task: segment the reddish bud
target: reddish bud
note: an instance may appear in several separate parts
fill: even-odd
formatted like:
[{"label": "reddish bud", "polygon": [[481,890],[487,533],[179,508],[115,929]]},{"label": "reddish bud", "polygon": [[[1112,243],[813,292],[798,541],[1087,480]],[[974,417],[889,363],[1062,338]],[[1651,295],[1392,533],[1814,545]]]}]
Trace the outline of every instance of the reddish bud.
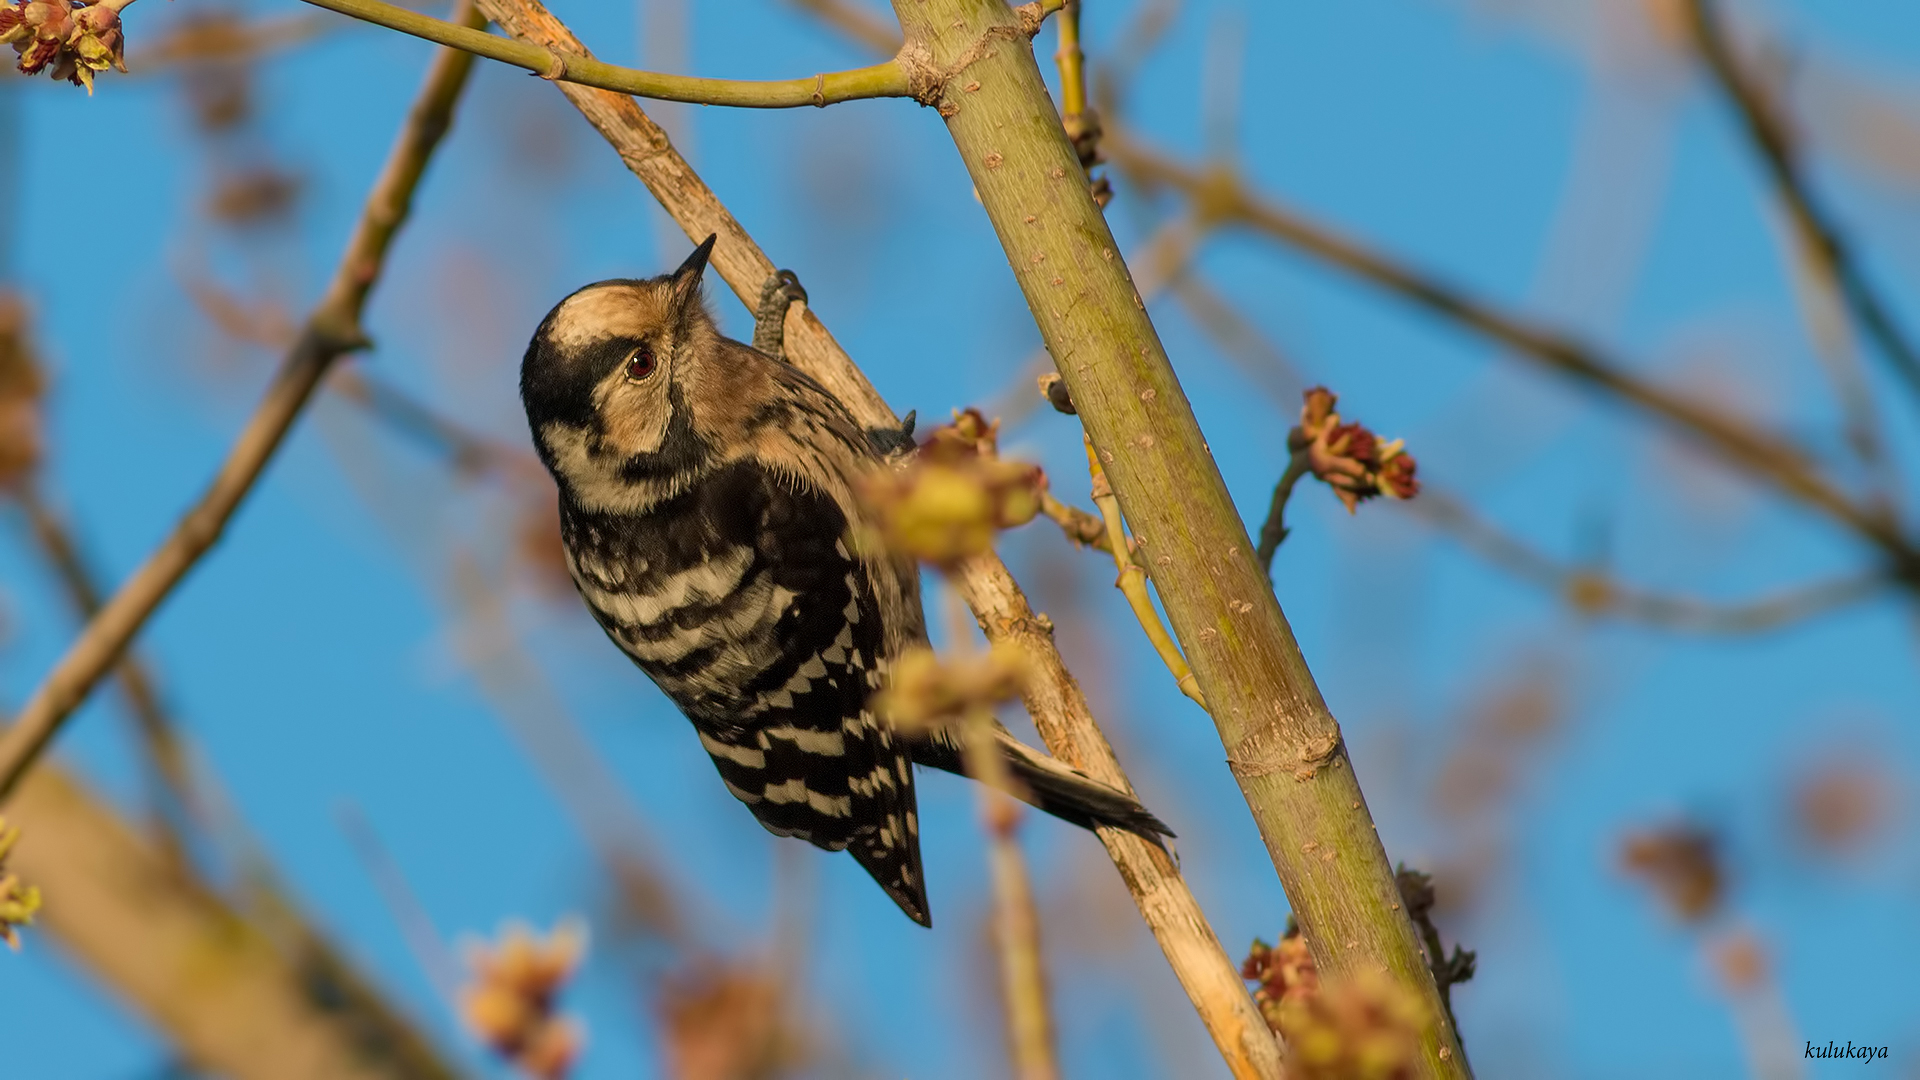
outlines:
[{"label": "reddish bud", "polygon": [[1338,397],[1321,386],[1305,392],[1300,424],[1289,435],[1289,448],[1295,455],[1304,454],[1308,471],[1334,489],[1335,494],[1352,513],[1360,502],[1380,495],[1403,499],[1417,496],[1416,462],[1399,440],[1387,442],[1359,423],[1343,423],[1335,409]]}]

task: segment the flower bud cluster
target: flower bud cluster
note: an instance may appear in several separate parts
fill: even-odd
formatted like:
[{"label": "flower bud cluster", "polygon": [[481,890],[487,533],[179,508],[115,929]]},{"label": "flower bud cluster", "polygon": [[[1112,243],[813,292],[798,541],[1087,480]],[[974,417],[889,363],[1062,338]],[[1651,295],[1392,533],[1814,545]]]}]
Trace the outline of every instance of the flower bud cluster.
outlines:
[{"label": "flower bud cluster", "polygon": [[947,567],[990,550],[996,532],[1028,523],[1038,514],[1048,481],[1040,467],[997,458],[997,426],[972,409],[956,413],[954,423],[935,429],[906,468],[873,473],[862,485],[861,496],[874,515],[882,543],[895,552]]},{"label": "flower bud cluster", "polygon": [[21,883],[16,875],[8,871],[6,864],[7,857],[20,836],[18,827],[9,828],[0,818],[0,940],[17,952],[19,948],[18,927],[30,925],[40,906],[40,894],[36,887]]},{"label": "flower bud cluster", "polygon": [[1425,1010],[1412,992],[1378,972],[1362,972],[1358,977],[1325,985],[1316,992],[1287,1001],[1280,1008],[1280,1030],[1287,1047],[1287,1076],[1293,1080],[1411,1080],[1420,1061],[1420,1036],[1426,1020]]},{"label": "flower bud cluster", "polygon": [[874,709],[898,726],[908,730],[923,730],[956,722],[971,712],[992,707],[1020,695],[1030,674],[1025,655],[1016,647],[996,643],[986,653],[942,660],[926,647],[909,650],[893,663],[887,688],[874,698]]},{"label": "flower bud cluster", "polygon": [[18,71],[32,76],[50,68],[52,76],[86,88],[90,96],[95,74],[110,68],[126,73],[120,10],[133,0],[94,0],[77,3],[66,0],[14,0],[0,4],[0,41],[13,46],[18,56]]},{"label": "flower bud cluster", "polygon": [[462,1021],[477,1038],[531,1080],[561,1080],[569,1074],[584,1045],[584,1031],[577,1022],[558,1013],[555,999],[577,970],[585,951],[586,933],[580,923],[568,921],[543,939],[521,924],[508,925],[497,944],[471,943],[465,953],[473,977],[460,991],[458,1006]]},{"label": "flower bud cluster", "polygon": [[1405,451],[1403,440],[1384,441],[1363,425],[1344,422],[1335,410],[1337,396],[1322,386],[1305,391],[1300,424],[1289,435],[1289,449],[1296,455],[1305,453],[1308,471],[1329,485],[1352,513],[1360,502],[1381,495],[1397,499],[1410,499],[1419,493],[1415,459]]}]

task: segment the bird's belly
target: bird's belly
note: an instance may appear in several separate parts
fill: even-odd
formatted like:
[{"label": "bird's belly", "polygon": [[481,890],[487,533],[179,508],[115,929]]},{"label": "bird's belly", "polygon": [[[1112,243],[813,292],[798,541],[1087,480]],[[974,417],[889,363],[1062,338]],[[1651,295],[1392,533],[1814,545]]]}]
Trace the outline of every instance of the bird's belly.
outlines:
[{"label": "bird's belly", "polygon": [[585,602],[611,638],[686,711],[717,711],[737,717],[748,705],[742,690],[782,657],[782,644],[776,632],[781,619],[796,599],[792,593],[773,584],[769,572],[753,565],[753,552],[743,547],[680,571],[622,588],[608,588],[605,577],[576,572],[575,579]]}]

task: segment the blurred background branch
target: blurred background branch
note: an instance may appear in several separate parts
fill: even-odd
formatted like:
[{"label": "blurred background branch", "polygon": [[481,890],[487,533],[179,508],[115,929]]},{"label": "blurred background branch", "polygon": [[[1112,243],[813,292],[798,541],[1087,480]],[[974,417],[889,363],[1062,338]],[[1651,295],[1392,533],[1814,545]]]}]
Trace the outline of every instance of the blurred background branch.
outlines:
[{"label": "blurred background branch", "polygon": [[1188,166],[1143,145],[1122,128],[1110,128],[1106,145],[1117,168],[1144,189],[1173,188],[1191,199],[1201,219],[1238,224],[1378,286],[1464,328],[1506,346],[1510,354],[1562,376],[1659,421],[1686,440],[1704,448],[1752,478],[1822,513],[1876,548],[1905,587],[1920,590],[1920,548],[1890,514],[1847,495],[1791,444],[1702,402],[1692,400],[1637,377],[1625,365],[1558,332],[1505,313],[1431,277],[1416,272],[1250,192],[1239,175],[1214,168]]},{"label": "blurred background branch", "polygon": [[129,830],[110,809],[57,766],[47,765],[31,774],[8,801],[8,815],[29,839],[15,851],[14,862],[50,899],[36,923],[164,1032],[189,1067],[243,1080],[449,1080],[457,1074],[407,1020],[376,994],[327,943],[301,922],[264,923],[233,907],[175,859]]},{"label": "blurred background branch", "polygon": [[[437,56],[327,290],[205,495],[181,520],[170,537],[97,613],[0,737],[0,801],[4,799],[149,618],[201,557],[213,548],[225,526],[277,450],[314,389],[337,358],[366,345],[360,314],[431,155],[450,125],[454,106],[472,68],[472,55],[448,49]],[[481,25],[478,15],[464,1],[456,18],[473,28]]]},{"label": "blurred background branch", "polygon": [[1861,329],[1874,341],[1890,369],[1920,407],[1920,353],[1869,281],[1852,248],[1831,216],[1821,208],[1810,188],[1791,124],[1776,99],[1751,68],[1744,69],[1726,29],[1718,0],[1682,0],[1692,37],[1704,66],[1738,113],[1745,133],[1762,162],[1816,276],[1833,282]]}]

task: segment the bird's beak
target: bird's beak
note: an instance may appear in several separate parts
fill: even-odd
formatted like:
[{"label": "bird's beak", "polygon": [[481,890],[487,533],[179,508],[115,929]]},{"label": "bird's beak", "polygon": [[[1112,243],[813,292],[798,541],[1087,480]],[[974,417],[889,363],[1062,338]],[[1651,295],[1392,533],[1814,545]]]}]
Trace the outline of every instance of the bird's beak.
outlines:
[{"label": "bird's beak", "polygon": [[717,239],[717,234],[710,234],[687,258],[673,274],[673,281],[677,291],[685,292],[695,286],[702,278]]}]

